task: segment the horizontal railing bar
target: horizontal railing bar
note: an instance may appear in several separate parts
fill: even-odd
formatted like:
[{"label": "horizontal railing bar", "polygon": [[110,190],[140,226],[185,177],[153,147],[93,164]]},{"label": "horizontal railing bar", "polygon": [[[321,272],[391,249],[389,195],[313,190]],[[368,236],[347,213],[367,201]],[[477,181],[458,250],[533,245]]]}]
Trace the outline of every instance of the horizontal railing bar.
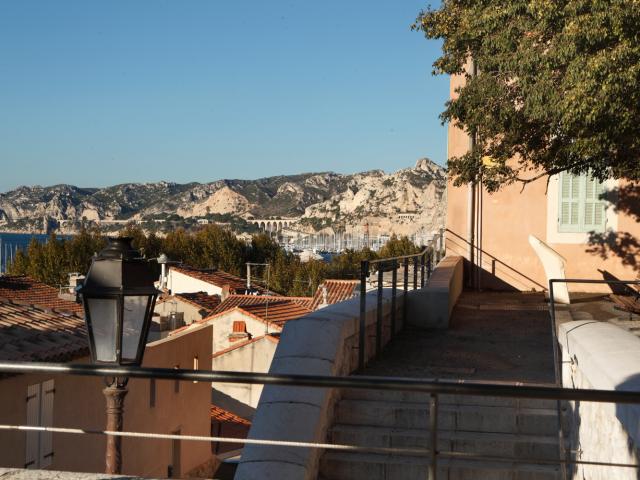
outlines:
[{"label": "horizontal railing bar", "polygon": [[292,375],[244,372],[195,370],[164,368],[109,366],[82,364],[19,362],[5,362],[0,362],[0,372],[11,373],[43,373],[109,377],[151,378],[172,380],[274,385],[298,387],[350,388],[380,390],[398,390],[431,393],[504,397],[571,400],[617,403],[640,403],[640,391],[582,389],[570,389],[542,384],[527,384],[519,382],[480,382],[468,380],[424,379],[418,378],[363,376],[335,376]]},{"label": "horizontal railing bar", "polygon": [[640,280],[615,280],[593,279],[579,279],[574,278],[570,279],[551,279],[550,283],[574,283],[597,284],[640,284]]},{"label": "horizontal railing bar", "polygon": [[414,455],[423,455],[430,451],[426,449],[416,448],[384,447],[363,447],[355,445],[333,444],[279,440],[255,439],[244,438],[224,437],[203,436],[179,434],[164,434],[145,432],[130,432],[88,429],[18,425],[8,425],[0,424],[0,430],[27,431],[37,431],[70,434],[93,434],[111,436],[140,438],[195,441],[218,442],[272,446],[282,446],[304,448],[317,448],[364,453],[373,453],[403,455],[407,456]]},{"label": "horizontal railing bar", "polygon": [[388,257],[380,259],[373,259],[369,260],[369,265],[376,263],[386,262],[390,262],[394,260],[402,260],[406,258],[410,258],[419,257],[423,255],[429,251],[431,247],[426,247],[426,248],[419,252],[420,253],[411,254],[400,256],[392,257]]},{"label": "horizontal railing bar", "polygon": [[[376,447],[367,447],[355,445],[277,440],[205,436],[178,434],[164,434],[145,432],[130,432],[88,429],[0,424],[0,430],[25,431],[36,431],[69,434],[92,434],[136,438],[178,440],[216,442],[304,448],[318,448],[329,450],[347,451],[365,453],[392,454],[404,456],[425,456],[430,453],[432,449],[422,448]],[[639,468],[639,465],[624,463],[605,462],[585,460],[557,459],[547,459],[527,457],[516,458],[496,455],[482,455],[466,452],[438,451],[438,457],[489,462],[493,461],[533,465],[546,464],[550,465],[565,464],[575,464],[616,467]]]}]

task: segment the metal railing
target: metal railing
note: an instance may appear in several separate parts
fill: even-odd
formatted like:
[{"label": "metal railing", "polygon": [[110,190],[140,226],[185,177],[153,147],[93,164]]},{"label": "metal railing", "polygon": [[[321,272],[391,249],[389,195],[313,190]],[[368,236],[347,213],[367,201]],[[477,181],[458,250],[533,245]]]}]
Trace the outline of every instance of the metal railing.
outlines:
[{"label": "metal railing", "polygon": [[[425,287],[427,281],[431,276],[434,267],[439,262],[444,254],[444,229],[440,229],[438,236],[434,236],[426,247],[416,254],[361,261],[360,278],[360,309],[358,355],[358,369],[364,368],[366,359],[366,330],[367,286],[371,273],[371,267],[377,266],[376,276],[377,304],[376,313],[375,354],[378,355],[382,351],[383,325],[383,290],[385,286],[385,272],[391,272],[391,310],[390,335],[392,339],[397,330],[397,311],[398,269],[403,268],[402,290],[404,291],[402,314],[402,325],[406,323],[407,308],[406,295],[411,286],[413,290]],[[409,281],[409,271],[411,266],[413,267],[412,282]]]},{"label": "metal railing", "polygon": [[94,434],[163,439],[177,439],[199,441],[221,441],[234,443],[345,451],[378,453],[400,455],[423,455],[429,457],[428,470],[430,480],[436,480],[438,458],[498,462],[513,465],[561,465],[574,464],[604,466],[638,469],[638,465],[605,461],[572,459],[559,455],[557,459],[524,457],[515,458],[504,455],[483,455],[471,452],[443,451],[438,449],[438,409],[441,395],[484,396],[505,398],[538,399],[627,404],[640,404],[640,392],[590,389],[572,389],[540,384],[523,384],[519,382],[497,382],[487,383],[465,380],[417,379],[393,377],[290,375],[244,372],[212,371],[163,368],[135,367],[108,367],[86,364],[77,365],[54,363],[0,362],[0,372],[11,374],[62,374],[86,376],[117,377],[244,384],[280,385],[284,386],[417,392],[429,394],[429,414],[430,442],[429,448],[367,447],[356,445],[264,439],[246,439],[135,432],[124,432],[21,425],[0,425],[0,430],[45,431],[73,434]]}]

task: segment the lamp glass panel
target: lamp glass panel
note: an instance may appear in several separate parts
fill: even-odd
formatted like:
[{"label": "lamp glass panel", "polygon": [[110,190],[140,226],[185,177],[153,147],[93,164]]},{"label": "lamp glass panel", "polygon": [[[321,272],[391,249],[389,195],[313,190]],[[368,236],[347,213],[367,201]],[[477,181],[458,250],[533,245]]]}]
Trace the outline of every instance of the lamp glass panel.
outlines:
[{"label": "lamp glass panel", "polygon": [[88,305],[95,349],[96,360],[102,362],[114,362],[117,360],[116,349],[117,342],[116,341],[118,316],[117,307],[118,301],[114,298],[87,298]]},{"label": "lamp glass panel", "polygon": [[125,296],[123,306],[123,321],[122,354],[122,359],[128,361],[135,361],[142,332],[149,298],[146,294],[142,296]]}]

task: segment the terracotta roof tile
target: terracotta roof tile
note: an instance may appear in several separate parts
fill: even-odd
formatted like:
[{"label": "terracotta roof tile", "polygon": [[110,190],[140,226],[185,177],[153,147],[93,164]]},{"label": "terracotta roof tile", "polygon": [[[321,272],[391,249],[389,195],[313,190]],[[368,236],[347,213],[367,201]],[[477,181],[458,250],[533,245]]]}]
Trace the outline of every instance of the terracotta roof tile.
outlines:
[{"label": "terracotta roof tile", "polygon": [[205,314],[211,313],[221,304],[221,299],[219,295],[210,295],[205,292],[196,292],[192,293],[177,293],[173,295],[169,295],[159,299],[157,303],[159,304],[170,301],[174,299],[179,300],[192,305],[198,308],[205,310]]},{"label": "terracotta roof tile", "polygon": [[315,294],[310,309],[315,310],[325,303],[325,288],[326,290],[326,304],[331,305],[354,297],[358,292],[358,288],[360,284],[360,280],[346,280],[330,279],[324,281],[318,288]]},{"label": "terracotta roof tile", "polygon": [[43,283],[26,276],[18,276],[2,275],[0,278],[0,298],[16,301],[20,303],[24,303],[36,305],[46,308],[67,311],[82,314],[84,309],[81,304],[60,298],[58,290]]},{"label": "terracotta roof tile", "polygon": [[230,295],[215,310],[214,315],[218,315],[234,308],[239,308],[257,318],[282,327],[283,322],[301,317],[311,312],[311,309],[304,305],[309,299],[305,297],[295,297],[256,295]]},{"label": "terracotta roof tile", "polygon": [[70,313],[44,309],[31,305],[27,305],[5,300],[0,300],[0,359],[14,361],[51,361],[62,362],[88,355],[89,351],[84,322],[79,316]]},{"label": "terracotta roof tile", "polygon": [[250,426],[251,422],[250,421],[238,416],[233,413],[229,411],[212,404],[210,412],[211,419],[219,422],[232,423],[241,425]]},{"label": "terracotta roof tile", "polygon": [[257,305],[267,303],[272,303],[282,301],[294,303],[308,309],[313,299],[312,297],[291,297],[276,295],[242,295],[234,294],[229,296],[215,309],[214,314],[218,314],[236,307],[241,307],[247,305]]},{"label": "terracotta roof tile", "polygon": [[311,312],[311,310],[293,301],[287,300],[280,300],[267,303],[254,304],[250,305],[244,305],[239,308],[258,317],[264,321],[282,327],[285,322],[299,318]]},{"label": "terracotta roof tile", "polygon": [[[229,286],[232,293],[244,293],[246,290],[246,280],[218,269],[198,269],[183,265],[181,266],[172,266],[171,269],[180,273],[216,286],[221,288],[227,285]],[[257,291],[264,291],[264,289],[257,287]]]}]

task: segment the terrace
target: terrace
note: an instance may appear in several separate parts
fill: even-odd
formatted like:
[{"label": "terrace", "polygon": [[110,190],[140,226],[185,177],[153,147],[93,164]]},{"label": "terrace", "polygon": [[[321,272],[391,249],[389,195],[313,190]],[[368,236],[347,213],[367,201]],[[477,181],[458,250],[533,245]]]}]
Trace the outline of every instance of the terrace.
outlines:
[{"label": "terrace", "polygon": [[[66,433],[152,437],[153,441],[228,442],[244,447],[238,456],[225,456],[217,478],[349,479],[455,479],[474,478],[499,479],[638,478],[636,442],[640,416],[637,371],[640,364],[640,340],[636,337],[638,317],[614,308],[606,295],[578,295],[571,306],[550,305],[543,293],[463,291],[462,257],[438,258],[436,247],[413,257],[386,259],[378,265],[364,265],[361,296],[320,309],[284,326],[269,374],[178,369],[73,367],[65,364],[1,364],[0,370],[7,372],[42,372],[91,376],[120,375],[136,378],[265,385],[247,439],[171,433],[72,431]],[[23,478],[24,471],[3,471],[6,478]],[[557,321],[558,341],[553,330]],[[2,424],[1,429],[19,428]]]}]

